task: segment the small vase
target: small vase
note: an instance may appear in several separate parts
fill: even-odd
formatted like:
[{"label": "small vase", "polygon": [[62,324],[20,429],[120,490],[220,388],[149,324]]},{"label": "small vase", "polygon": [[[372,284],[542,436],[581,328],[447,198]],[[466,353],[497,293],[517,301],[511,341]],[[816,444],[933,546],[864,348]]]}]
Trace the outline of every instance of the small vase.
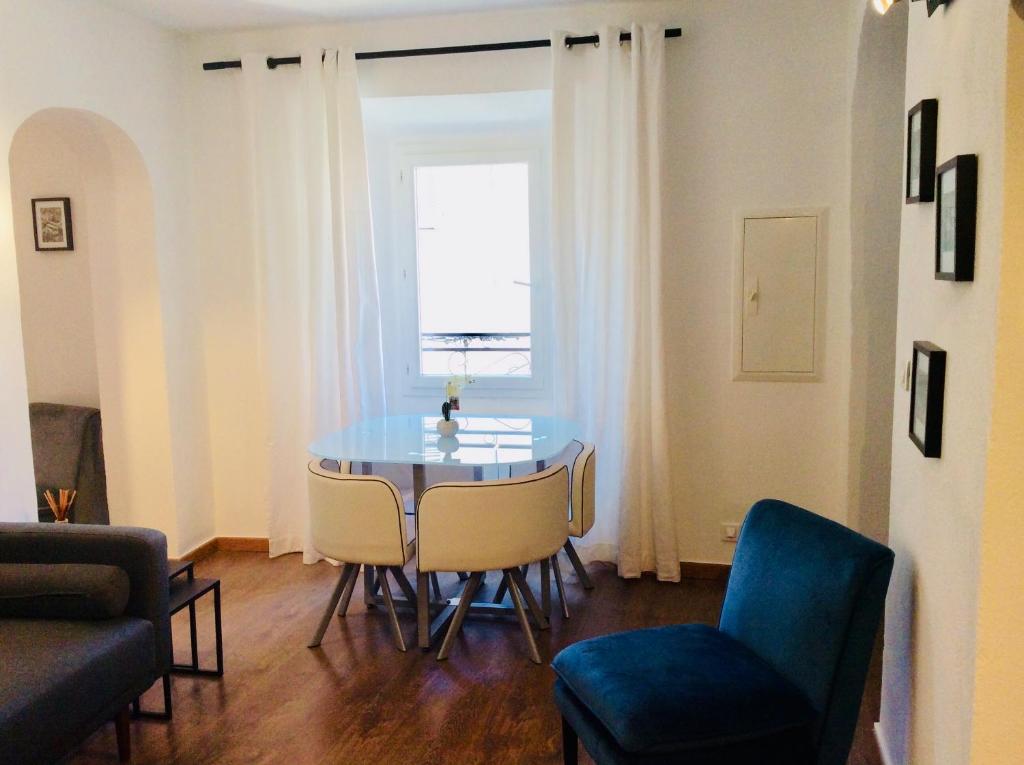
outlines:
[{"label": "small vase", "polygon": [[449,420],[442,419],[437,421],[436,428],[438,432],[444,437],[453,437],[458,432],[459,426],[458,422],[455,419]]}]

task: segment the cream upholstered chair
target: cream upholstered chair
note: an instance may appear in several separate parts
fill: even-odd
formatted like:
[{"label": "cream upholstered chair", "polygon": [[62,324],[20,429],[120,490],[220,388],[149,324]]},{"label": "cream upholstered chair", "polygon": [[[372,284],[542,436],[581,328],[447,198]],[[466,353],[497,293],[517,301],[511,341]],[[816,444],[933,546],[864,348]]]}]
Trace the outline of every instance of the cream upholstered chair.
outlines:
[{"label": "cream upholstered chair", "polygon": [[308,471],[311,532],[313,546],[320,554],[343,563],[339,579],[316,633],[310,642],[309,647],[319,646],[336,607],[340,616],[345,616],[360,566],[367,577],[375,567],[389,617],[389,621],[397,647],[403,652],[406,648],[397,617],[387,575],[389,570],[404,589],[411,589],[402,572],[402,566],[412,558],[415,552],[415,542],[408,539],[402,496],[397,487],[387,479],[371,475],[351,475],[349,463],[339,464],[340,472],[326,469],[316,461],[310,461]]},{"label": "cream upholstered chair", "polygon": [[486,571],[502,570],[508,579],[508,588],[533,661],[540,664],[540,658],[523,601],[542,630],[547,628],[547,621],[519,567],[536,561],[547,561],[566,541],[565,504],[568,488],[568,467],[558,463],[540,473],[507,480],[435,484],[422,493],[417,516],[418,570],[421,620],[426,616],[423,600],[428,573],[466,571],[470,574],[437,657],[440,661],[446,658]]},{"label": "cream upholstered chair", "polygon": [[[569,537],[582,538],[592,528],[595,518],[595,499],[596,455],[594,445],[574,440],[559,454],[558,462],[571,466],[569,501],[569,531],[563,547],[584,589],[593,589],[593,584]],[[558,556],[551,555],[550,563],[553,569],[564,618],[570,618]],[[508,577],[503,577],[492,602],[501,602],[505,597]],[[541,569],[541,582],[546,597],[549,588],[547,567],[543,561]],[[544,597],[545,614],[549,616],[548,598]],[[525,566],[521,573],[527,574]]]},{"label": "cream upholstered chair", "polygon": [[584,589],[593,589],[593,584],[572,543],[571,538],[583,538],[594,525],[595,515],[596,454],[594,445],[575,441],[579,448],[573,463],[570,504],[569,537],[565,540],[564,549]]}]

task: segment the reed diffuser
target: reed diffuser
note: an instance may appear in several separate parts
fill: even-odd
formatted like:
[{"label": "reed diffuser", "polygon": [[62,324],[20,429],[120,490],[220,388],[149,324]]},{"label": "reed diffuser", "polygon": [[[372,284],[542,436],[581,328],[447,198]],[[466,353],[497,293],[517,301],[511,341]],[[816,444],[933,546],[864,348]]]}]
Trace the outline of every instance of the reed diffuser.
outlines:
[{"label": "reed diffuser", "polygon": [[68,515],[71,507],[77,495],[76,491],[72,489],[59,489],[58,497],[55,497],[52,491],[48,489],[44,492],[44,496],[51,510],[54,514],[56,523],[69,523]]}]

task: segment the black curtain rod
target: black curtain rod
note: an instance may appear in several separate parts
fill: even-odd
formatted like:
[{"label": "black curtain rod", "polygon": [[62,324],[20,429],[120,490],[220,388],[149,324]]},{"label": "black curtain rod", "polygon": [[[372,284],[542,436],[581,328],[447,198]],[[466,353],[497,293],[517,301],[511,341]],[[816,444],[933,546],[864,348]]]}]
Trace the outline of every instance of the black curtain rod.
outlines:
[{"label": "black curtain rod", "polygon": [[[482,52],[550,47],[552,42],[548,39],[425,48],[364,52],[355,53],[355,60],[366,60]],[[240,60],[205,62],[202,68],[206,71],[228,69],[239,69],[242,65]],[[296,65],[301,63],[301,56],[290,56],[286,57],[267,57],[267,66],[271,69],[284,65]],[[578,45],[599,43],[599,34],[585,36],[567,37],[566,42],[567,47]],[[665,29],[665,38],[678,38],[682,36],[680,28]],[[622,32],[619,36],[620,43],[631,41],[631,32]]]}]

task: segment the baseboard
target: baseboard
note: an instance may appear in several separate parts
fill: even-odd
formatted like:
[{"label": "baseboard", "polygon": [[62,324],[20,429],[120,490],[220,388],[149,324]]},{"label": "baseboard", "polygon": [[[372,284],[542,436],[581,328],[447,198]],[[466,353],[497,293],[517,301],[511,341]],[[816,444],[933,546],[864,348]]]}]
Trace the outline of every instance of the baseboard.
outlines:
[{"label": "baseboard", "polygon": [[707,563],[699,562],[680,562],[682,578],[717,581],[724,582],[728,580],[729,575],[731,568],[730,564]]},{"label": "baseboard", "polygon": [[222,551],[245,552],[256,552],[269,553],[269,539],[256,537],[217,537],[217,549]]},{"label": "baseboard", "polygon": [[195,562],[211,556],[217,551],[269,553],[269,542],[268,538],[248,537],[215,537],[181,556],[184,559]]},{"label": "baseboard", "polygon": [[874,734],[880,753],[883,765],[896,765],[896,761],[892,758],[885,734],[880,722],[875,722],[874,727]]},{"label": "baseboard", "polygon": [[[269,539],[258,537],[214,537],[181,556],[183,559],[198,561],[208,557],[219,551],[269,553]],[[682,578],[726,582],[732,567],[728,564],[698,562],[680,562]]]}]

